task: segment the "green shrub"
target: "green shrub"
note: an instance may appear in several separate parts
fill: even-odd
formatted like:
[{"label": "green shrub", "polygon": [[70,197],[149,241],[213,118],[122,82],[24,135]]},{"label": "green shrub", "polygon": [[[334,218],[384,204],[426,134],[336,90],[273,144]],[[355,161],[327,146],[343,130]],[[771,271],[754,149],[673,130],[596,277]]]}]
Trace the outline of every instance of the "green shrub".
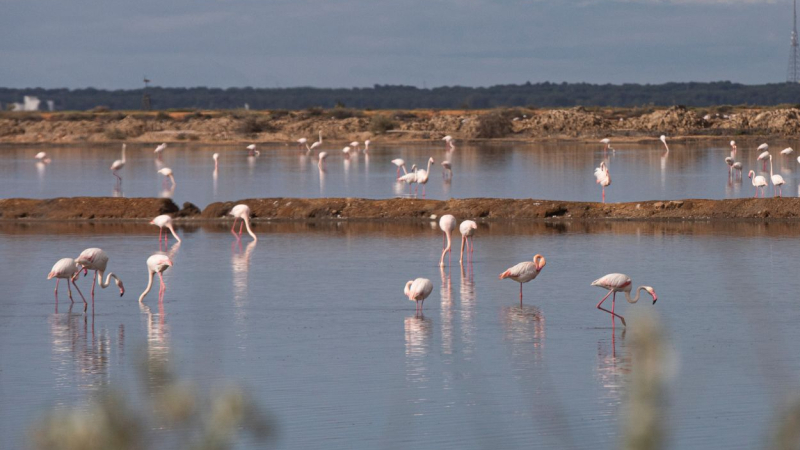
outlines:
[{"label": "green shrub", "polygon": [[383,134],[390,130],[395,129],[395,124],[393,120],[389,117],[384,115],[376,115],[371,118],[369,126],[369,131],[375,134]]},{"label": "green shrub", "polygon": [[478,123],[475,137],[486,139],[500,138],[504,137],[512,132],[512,119],[504,112],[500,111],[496,111],[481,115],[478,118]]},{"label": "green shrub", "polygon": [[118,128],[115,127],[111,128],[107,128],[104,133],[106,138],[112,140],[122,140],[127,138],[127,134],[123,131]]},{"label": "green shrub", "polygon": [[265,132],[274,132],[275,128],[268,120],[263,118],[258,115],[250,115],[241,120],[239,127],[239,132],[245,134],[255,134]]}]

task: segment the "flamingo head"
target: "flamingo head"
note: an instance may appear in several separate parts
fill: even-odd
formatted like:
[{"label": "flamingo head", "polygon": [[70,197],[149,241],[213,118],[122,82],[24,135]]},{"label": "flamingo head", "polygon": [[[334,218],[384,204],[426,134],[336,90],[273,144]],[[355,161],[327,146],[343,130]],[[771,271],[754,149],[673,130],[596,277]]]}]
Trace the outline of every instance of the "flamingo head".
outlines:
[{"label": "flamingo head", "polygon": [[115,280],[116,284],[120,291],[120,297],[122,297],[124,295],[125,291],[123,283],[121,280],[115,278]]},{"label": "flamingo head", "polygon": [[661,142],[665,144],[666,144],[666,139],[667,139],[665,135],[661,135],[660,138]]},{"label": "flamingo head", "polygon": [[409,280],[406,284],[404,290],[404,294],[411,299],[410,290],[411,287],[413,283],[413,280]]},{"label": "flamingo head", "polygon": [[536,254],[533,259],[537,272],[539,272],[543,269],[546,264],[546,261],[544,257],[540,254]]},{"label": "flamingo head", "polygon": [[730,146],[733,147],[736,145],[735,141],[733,140],[730,141]]},{"label": "flamingo head", "polygon": [[435,164],[435,162],[433,158],[431,157],[430,156],[429,161],[431,164]]},{"label": "flamingo head", "polygon": [[750,170],[748,174],[748,178],[752,178],[754,174],[754,171],[752,170]]},{"label": "flamingo head", "polygon": [[658,299],[657,295],[655,291],[652,287],[648,286],[644,286],[645,291],[652,296],[653,300],[653,304],[655,304],[656,303]]}]

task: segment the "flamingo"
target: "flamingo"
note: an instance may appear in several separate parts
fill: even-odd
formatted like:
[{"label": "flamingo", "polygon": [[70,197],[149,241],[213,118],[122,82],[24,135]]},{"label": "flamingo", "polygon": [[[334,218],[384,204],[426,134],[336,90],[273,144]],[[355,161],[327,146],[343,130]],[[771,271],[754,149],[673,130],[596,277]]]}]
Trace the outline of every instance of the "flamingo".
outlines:
[{"label": "flamingo", "polygon": [[72,281],[84,302],[84,311],[87,311],[88,304],[85,299],[80,290],[75,282],[75,276],[81,271],[78,265],[73,258],[62,258],[54,265],[48,275],[48,279],[56,278],[55,297],[57,303],[58,299],[57,294],[58,285],[61,279],[67,279],[67,283],[70,301],[74,303],[69,283]]},{"label": "flamingo", "polygon": [[[444,232],[443,239],[443,249],[441,257],[439,266],[442,267],[444,266],[444,257],[446,253],[451,252],[451,236],[456,227],[456,218],[452,215],[448,214],[442,216],[439,221],[439,225],[440,229]],[[446,237],[446,246],[444,245],[445,241]]]},{"label": "flamingo", "polygon": [[660,138],[659,138],[664,145],[667,153],[669,152],[669,148],[667,144],[667,138],[665,135],[661,135]]},{"label": "flamingo", "polygon": [[[399,158],[395,159],[394,158],[391,162],[397,167],[396,178],[400,178],[399,172],[401,167],[403,168],[404,174],[408,173],[405,168],[405,163],[403,159]],[[798,161],[800,162],[800,158]]]},{"label": "flamingo", "polygon": [[174,178],[172,169],[167,167],[165,167],[159,170],[156,172],[165,176],[163,183],[165,186],[166,184],[166,180],[170,178],[171,184],[174,188],[176,185],[176,183]]},{"label": "flamingo", "polygon": [[734,162],[732,166],[733,169],[739,171],[739,176],[741,179],[741,173],[743,169],[742,163],[740,162]]},{"label": "flamingo", "polygon": [[772,155],[769,156],[770,166],[770,173],[771,179],[773,186],[773,197],[776,193],[776,189],[779,197],[782,197],[782,185],[785,184],[785,181],[781,175],[773,173]]},{"label": "flamingo", "polygon": [[[624,317],[614,312],[615,296],[616,292],[625,292],[626,300],[630,303],[638,302],[642,289],[653,297],[653,304],[655,304],[658,298],[654,289],[649,286],[641,286],[636,289],[637,293],[635,297],[631,299],[631,292],[632,286],[630,277],[624,274],[618,273],[610,273],[592,282],[591,285],[600,287],[609,290],[609,293],[595,306],[599,309],[612,314],[612,325],[613,327],[615,317],[619,318],[624,326],[626,326]],[[612,307],[610,311],[601,306],[603,302],[607,299],[609,295],[612,295]]]},{"label": "flamingo", "polygon": [[452,173],[451,162],[449,161],[444,161],[441,163],[442,169],[443,167],[442,175],[444,179],[452,179]]},{"label": "flamingo", "polygon": [[608,138],[603,138],[605,139],[601,139],[600,142],[601,143],[605,145],[604,150],[604,154],[606,153],[610,146],[610,144],[611,140]]},{"label": "flamingo", "polygon": [[243,223],[246,227],[248,234],[250,234],[254,241],[254,242],[258,240],[257,236],[255,234],[252,230],[250,224],[250,216],[251,212],[249,206],[242,204],[234,206],[228,214],[234,217],[234,222],[231,231],[238,238],[242,233],[242,224],[240,224],[240,228],[238,236],[236,234],[234,230],[237,219],[241,219]]},{"label": "flamingo", "polygon": [[314,149],[321,145],[321,141],[317,141],[313,143],[309,147],[307,143],[306,145],[307,151],[307,154],[311,153]]},{"label": "flamingo", "polygon": [[448,135],[441,138],[446,142],[446,146],[449,146],[449,149],[450,151],[455,150],[454,140],[452,136]]},{"label": "flamingo", "polygon": [[349,146],[347,146],[343,148],[342,151],[347,159],[348,157],[349,159],[350,155],[351,147]]},{"label": "flamingo", "polygon": [[318,158],[319,158],[318,165],[319,170],[322,171],[324,170],[324,161],[328,154],[324,151],[319,153]]},{"label": "flamingo", "polygon": [[[151,220],[149,223],[156,226],[160,227],[159,238],[159,244],[161,241],[163,228],[167,227],[168,229],[179,243],[181,242],[181,238],[177,235],[173,227],[172,217],[168,215],[164,214],[165,215],[160,215]],[[164,240],[166,244],[167,236],[168,235],[164,234]]]},{"label": "flamingo", "polygon": [[369,139],[364,141],[364,147],[365,145],[363,152],[366,153],[368,152],[370,143],[371,142]]},{"label": "flamingo", "polygon": [[421,313],[424,304],[424,300],[429,296],[433,289],[433,284],[429,279],[423,278],[418,278],[412,281],[410,279],[406,284],[404,290],[405,295],[412,301],[415,301],[416,307],[416,313]]},{"label": "flamingo", "polygon": [[522,284],[530,281],[536,278],[546,264],[545,258],[541,254],[537,254],[533,257],[533,261],[520,262],[499,275],[499,279],[509,278],[516,282],[520,283],[520,304],[522,304],[523,293],[522,288]]},{"label": "flamingo", "polygon": [[789,147],[783,149],[780,153],[787,156],[792,154],[794,152],[793,148]]},{"label": "flamingo", "polygon": [[359,151],[359,149],[360,143],[357,141],[353,141],[349,144],[355,151]]},{"label": "flamingo", "polygon": [[39,162],[48,163],[51,161],[46,152],[42,151],[36,154],[35,157]]},{"label": "flamingo", "polygon": [[153,254],[147,259],[146,263],[148,270],[148,283],[146,288],[139,298],[139,302],[142,303],[143,299],[151,290],[155,273],[158,273],[160,281],[159,296],[159,301],[161,301],[166,288],[162,275],[164,271],[171,267],[173,263],[167,255],[161,254]]},{"label": "flamingo", "polygon": [[459,229],[462,236],[461,251],[459,262],[463,262],[463,258],[465,246],[466,244],[468,251],[468,260],[470,260],[471,256],[474,251],[474,234],[477,227],[476,221],[469,220],[465,220],[460,224]]},{"label": "flamingo", "polygon": [[734,156],[738,148],[736,142],[733,140],[730,141],[731,152],[732,156]]},{"label": "flamingo", "polygon": [[123,168],[126,162],[125,152],[126,148],[126,144],[122,143],[122,152],[121,159],[114,161],[110,167],[113,175],[118,178],[118,181],[121,182],[121,177],[117,173],[117,171]]},{"label": "flamingo", "polygon": [[602,186],[602,202],[605,203],[605,188],[611,184],[611,180],[609,172],[605,162],[601,162],[600,167],[596,168],[594,174],[596,178],[596,182]]},{"label": "flamingo", "polygon": [[157,155],[160,158],[163,151],[167,148],[167,144],[166,143],[162,143],[156,147],[154,151]]},{"label": "flamingo", "polygon": [[302,149],[302,146],[306,144],[308,140],[304,137],[302,138],[297,139],[298,146]]},{"label": "flamingo", "polygon": [[[416,183],[423,185],[423,199],[425,196],[425,187],[429,178],[430,168],[432,163],[434,163],[434,159],[431,157],[429,157],[427,169],[419,169],[416,174]],[[418,185],[415,189],[415,194],[418,187]]]},{"label": "flamingo", "polygon": [[212,156],[212,160],[213,158],[215,168],[214,169],[215,173],[218,169],[218,165],[219,153],[214,153]]},{"label": "flamingo", "polygon": [[[411,172],[397,178],[397,182],[404,182],[409,185],[409,195],[411,195],[410,190],[411,190],[410,185],[417,182],[417,174],[418,170],[415,164],[411,168]],[[405,166],[404,169],[405,172]]]},{"label": "flamingo", "polygon": [[87,248],[74,261],[79,265],[83,267],[84,275],[90,270],[94,270],[93,283],[91,293],[92,303],[94,308],[94,296],[95,288],[99,274],[100,287],[104,289],[109,286],[111,278],[114,278],[116,284],[120,291],[120,296],[123,296],[125,291],[122,280],[112,272],[109,272],[104,282],[103,278],[109,259],[108,255],[101,248]]},{"label": "flamingo", "polygon": [[256,149],[257,148],[256,144],[251,144],[246,147],[248,151],[248,156],[259,156],[261,152]]},{"label": "flamingo", "polygon": [[731,157],[726,157],[725,160],[726,163],[729,167],[729,175],[732,171],[732,170],[734,163],[734,159]]},{"label": "flamingo", "polygon": [[764,196],[763,189],[767,186],[767,182],[764,176],[759,175],[754,177],[755,174],[753,170],[750,170],[748,176],[752,181],[753,186],[757,189],[755,193],[754,198],[758,198],[758,190],[760,186],[762,189],[762,197]]},{"label": "flamingo", "polygon": [[759,151],[764,151],[758,156],[757,160],[763,162],[763,171],[766,171],[766,168],[767,160],[770,154],[768,151],[769,146],[765,143],[763,143],[756,149]]}]

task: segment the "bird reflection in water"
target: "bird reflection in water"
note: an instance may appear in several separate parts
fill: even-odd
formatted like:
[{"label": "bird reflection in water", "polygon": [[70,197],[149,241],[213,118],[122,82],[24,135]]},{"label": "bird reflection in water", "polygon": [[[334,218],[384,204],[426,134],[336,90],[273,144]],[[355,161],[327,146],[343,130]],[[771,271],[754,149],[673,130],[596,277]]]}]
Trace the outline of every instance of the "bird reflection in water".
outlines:
[{"label": "bird reflection in water", "polygon": [[441,302],[440,302],[442,326],[441,325],[442,339],[442,352],[447,355],[453,354],[453,322],[452,285],[450,273],[444,267],[440,266],[441,283],[440,292]]},{"label": "bird reflection in water", "polygon": [[318,170],[319,170],[319,181],[320,197],[324,197],[325,195],[325,182],[326,172],[325,167],[321,165]]},{"label": "bird reflection in water", "polygon": [[172,184],[168,186],[170,187],[165,187],[161,190],[159,194],[161,198],[173,198],[175,191],[176,185]]},{"label": "bird reflection in water", "polygon": [[148,388],[153,389],[157,389],[163,386],[160,385],[164,380],[160,373],[152,373],[155,371],[159,371],[168,366],[170,348],[169,335],[169,328],[165,321],[165,313],[163,301],[159,301],[158,306],[158,313],[154,314],[149,306],[140,302],[139,304],[145,324],[145,328],[147,333],[147,362],[146,367],[148,372],[147,377]]},{"label": "bird reflection in water", "polygon": [[421,314],[412,316],[406,317],[404,321],[405,333],[405,350],[406,372],[406,380],[411,383],[420,383],[427,382],[429,378],[427,368],[425,363],[425,359],[430,349],[430,343],[432,332],[432,321]]},{"label": "bird reflection in water", "polygon": [[[625,343],[625,335],[626,331],[624,328],[617,340],[616,331],[612,329],[610,347],[606,339],[602,339],[598,342],[597,351],[597,371],[596,376],[598,381],[602,386],[601,395],[608,401],[610,406],[619,406],[622,402],[623,387],[625,375],[629,373],[631,366],[630,355],[626,352]],[[616,346],[618,342],[621,345],[618,353]]]},{"label": "bird reflection in water", "polygon": [[[94,324],[94,315],[72,314],[72,303],[66,313],[60,313],[56,312],[49,317],[53,357],[55,384],[58,388],[73,389],[76,384],[83,390],[96,390],[108,384],[109,379],[108,368],[111,358],[111,338],[109,332],[104,328],[96,335]],[[120,328],[120,346],[124,341],[124,328]]]},{"label": "bird reflection in water", "polygon": [[241,240],[236,241],[238,242],[234,242],[234,249],[232,253],[231,261],[233,284],[234,302],[237,307],[243,307],[248,297],[248,274],[252,255],[256,247],[257,241],[250,241],[243,251]]},{"label": "bird reflection in water", "polygon": [[216,166],[212,173],[213,189],[213,195],[216,200],[218,193],[218,169]]},{"label": "bird reflection in water", "polygon": [[532,354],[534,362],[541,360],[545,341],[545,317],[539,308],[531,305],[505,306],[501,311],[504,331],[506,341],[511,343],[512,357],[517,361],[526,361]]},{"label": "bird reflection in water", "polygon": [[475,339],[474,340],[475,333],[474,314],[476,301],[474,275],[471,264],[467,264],[468,268],[461,264],[461,275],[460,292],[461,312],[460,316],[461,322],[462,341],[464,345],[463,352],[467,360],[473,352]]},{"label": "bird reflection in water", "polygon": [[124,193],[122,189],[122,185],[121,182],[116,182],[113,187],[112,190],[112,197],[118,198],[123,197],[124,197]]}]

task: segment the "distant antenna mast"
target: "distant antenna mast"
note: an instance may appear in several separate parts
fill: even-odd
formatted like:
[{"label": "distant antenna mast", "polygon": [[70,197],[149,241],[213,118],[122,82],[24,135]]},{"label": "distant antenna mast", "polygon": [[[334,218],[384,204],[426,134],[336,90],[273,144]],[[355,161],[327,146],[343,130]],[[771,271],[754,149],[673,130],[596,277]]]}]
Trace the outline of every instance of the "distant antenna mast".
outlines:
[{"label": "distant antenna mast", "polygon": [[142,104],[142,109],[145,110],[150,110],[151,106],[150,101],[150,97],[147,91],[148,85],[149,84],[151,80],[150,80],[145,76],[144,75],[143,80],[145,86],[143,91]]},{"label": "distant antenna mast", "polygon": [[792,83],[796,83],[800,82],[800,47],[798,43],[797,18],[797,11],[796,4],[797,0],[794,0],[793,21],[793,29],[791,37],[791,49],[787,72],[787,82]]}]

